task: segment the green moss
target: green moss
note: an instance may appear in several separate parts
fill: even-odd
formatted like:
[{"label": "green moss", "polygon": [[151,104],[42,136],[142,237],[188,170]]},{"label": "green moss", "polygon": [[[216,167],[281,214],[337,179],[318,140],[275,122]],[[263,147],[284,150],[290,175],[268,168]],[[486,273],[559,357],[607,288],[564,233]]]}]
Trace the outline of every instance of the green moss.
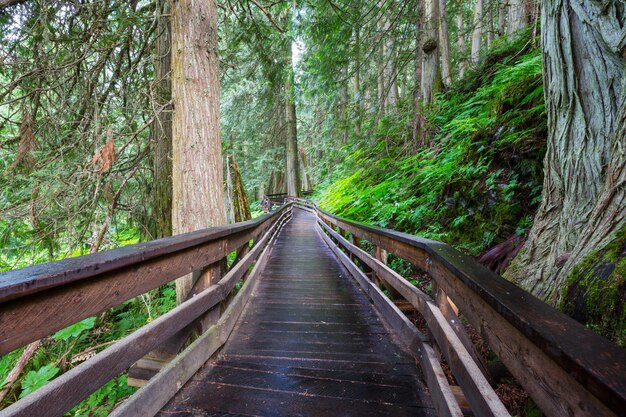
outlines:
[{"label": "green moss", "polygon": [[560,309],[596,332],[606,337],[621,346],[626,346],[626,310],[623,305],[626,295],[626,227],[618,232],[612,242],[602,249],[589,254],[577,264],[567,276],[561,299]]},{"label": "green moss", "polygon": [[435,146],[407,152],[413,110],[384,118],[371,127],[373,132],[352,147],[345,147],[345,161],[335,167],[328,183],[320,185],[319,199],[323,208],[344,217],[449,243],[473,255],[478,255],[514,234],[523,234],[530,225],[522,220],[532,218],[540,200],[547,125],[544,108],[541,55],[539,49],[530,49],[527,32],[514,42],[501,44],[465,79],[458,82],[447,92],[438,96],[437,103],[427,108],[427,120]]}]

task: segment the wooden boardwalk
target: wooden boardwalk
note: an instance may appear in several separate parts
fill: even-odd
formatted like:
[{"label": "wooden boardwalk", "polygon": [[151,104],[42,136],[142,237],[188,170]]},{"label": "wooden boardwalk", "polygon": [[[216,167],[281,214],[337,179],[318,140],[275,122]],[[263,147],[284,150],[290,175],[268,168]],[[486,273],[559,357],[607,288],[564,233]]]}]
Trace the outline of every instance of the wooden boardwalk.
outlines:
[{"label": "wooden boardwalk", "polygon": [[397,416],[429,416],[435,414],[427,391],[421,382],[415,360],[395,342],[395,338],[382,322],[368,299],[318,235],[314,216],[301,210],[294,210],[294,216],[279,236],[257,288],[223,350],[193,377],[160,412],[160,416]]}]

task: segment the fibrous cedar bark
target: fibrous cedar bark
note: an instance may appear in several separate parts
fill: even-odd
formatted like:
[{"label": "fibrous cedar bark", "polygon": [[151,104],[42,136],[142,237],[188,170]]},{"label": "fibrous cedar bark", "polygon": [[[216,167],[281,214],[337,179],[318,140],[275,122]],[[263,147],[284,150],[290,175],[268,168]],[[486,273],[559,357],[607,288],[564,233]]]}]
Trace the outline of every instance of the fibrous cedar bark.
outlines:
[{"label": "fibrous cedar bark", "polygon": [[172,235],[172,115],[171,108],[168,104],[171,99],[171,32],[169,15],[170,11],[169,1],[158,2],[157,19],[157,33],[154,50],[154,76],[153,107],[158,110],[164,108],[156,114],[151,130],[151,136],[154,152],[153,166],[154,174],[153,203],[154,209],[153,213],[154,223],[153,237],[157,239]]},{"label": "fibrous cedar bark", "polygon": [[510,0],[509,11],[509,28],[508,32],[511,34],[516,32],[516,31],[525,27],[529,24],[529,20],[532,10],[532,0]]},{"label": "fibrous cedar bark", "polygon": [[566,275],[585,255],[606,245],[626,221],[625,173],[626,155],[626,81],[626,24],[624,3],[614,0],[601,3],[584,0],[547,0],[542,2],[542,35],[546,105],[549,130],[547,153],[544,162],[544,177],[542,201],[526,244],[507,272],[508,277],[541,298],[556,303]]},{"label": "fibrous cedar bark", "polygon": [[287,194],[291,196],[300,196],[300,175],[298,161],[296,112],[293,83],[293,70],[290,65],[288,79],[286,86],[286,114],[287,132],[286,155],[286,168]]},{"label": "fibrous cedar bark", "polygon": [[300,179],[300,171],[298,163],[297,124],[296,114],[295,93],[295,81],[294,76],[292,43],[293,35],[291,15],[291,7],[286,12],[287,27],[289,28],[286,45],[285,56],[285,67],[286,71],[285,78],[285,96],[287,136],[286,141],[286,165],[285,174],[287,194],[291,196],[295,196],[299,197],[301,188]]},{"label": "fibrous cedar bark", "polygon": [[[172,215],[173,233],[178,234],[225,224],[223,192],[223,168],[219,124],[219,102],[220,92],[217,49],[218,42],[216,5],[214,1],[199,2],[190,0],[177,0],[171,4],[172,56],[172,92],[174,108],[172,127],[173,143],[173,211]],[[183,301],[192,288],[193,280],[190,275],[176,280],[178,302]]]}]

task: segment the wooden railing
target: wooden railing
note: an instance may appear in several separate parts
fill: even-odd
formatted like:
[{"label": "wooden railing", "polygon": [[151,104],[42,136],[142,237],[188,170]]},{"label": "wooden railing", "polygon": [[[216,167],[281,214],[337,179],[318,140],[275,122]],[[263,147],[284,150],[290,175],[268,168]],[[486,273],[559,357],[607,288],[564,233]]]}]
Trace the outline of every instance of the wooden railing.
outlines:
[{"label": "wooden railing", "polygon": [[[114,415],[150,416],[156,414],[176,392],[227,339],[257,280],[257,276],[268,256],[268,246],[291,214],[291,205],[286,205],[273,212],[254,220],[229,226],[213,228],[94,254],[31,267],[0,274],[0,354],[4,354],[169,282],[192,272],[197,279],[187,301],[52,381],[38,390],[0,412],[0,417],[17,416],[61,416],[108,381],[120,374],[145,355],[189,326],[199,327],[200,336],[132,397],[115,410]],[[225,256],[237,250],[236,261],[223,276],[203,273],[224,264]],[[244,284],[233,298],[234,284],[245,279]]]},{"label": "wooden railing", "polygon": [[[264,210],[268,211],[275,207],[281,206],[287,201],[290,196],[286,193],[280,193],[276,194],[266,194],[263,198],[262,203],[265,205]],[[302,191],[301,194],[306,197],[312,195],[314,191]]]},{"label": "wooden railing", "polygon": [[[624,350],[479,264],[470,257],[445,244],[386,229],[369,226],[341,218],[321,210],[307,199],[289,198],[297,205],[315,214],[324,238],[347,268],[356,278],[388,320],[396,329],[405,343],[412,348],[420,362],[439,415],[462,415],[462,401],[466,400],[475,415],[508,415],[488,382],[489,376],[467,335],[459,315],[473,326],[547,416],[608,416],[623,415],[626,408],[626,354]],[[428,274],[434,282],[432,298],[386,266],[386,252],[408,261]],[[421,334],[380,289],[382,285],[392,294],[409,302],[426,319],[430,335]],[[443,374],[436,351],[440,351],[451,369],[463,392],[462,396],[448,384]],[[374,249],[375,257],[361,248],[366,240]]]}]

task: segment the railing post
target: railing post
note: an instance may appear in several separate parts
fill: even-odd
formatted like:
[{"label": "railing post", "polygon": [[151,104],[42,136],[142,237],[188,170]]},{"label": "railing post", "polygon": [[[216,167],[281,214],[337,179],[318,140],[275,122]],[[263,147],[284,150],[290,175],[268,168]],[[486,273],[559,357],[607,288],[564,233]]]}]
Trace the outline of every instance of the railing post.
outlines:
[{"label": "railing post", "polygon": [[448,323],[452,328],[461,342],[464,346],[485,377],[490,382],[492,382],[491,376],[488,369],[486,361],[478,354],[474,346],[458,316],[459,316],[459,309],[447,295],[443,289],[433,280],[433,297],[438,307]]},{"label": "railing post", "polygon": [[[398,291],[390,285],[382,278],[376,275],[376,281],[380,288],[381,284],[388,292],[391,299],[394,300],[401,299],[402,297]],[[387,251],[376,245],[375,258],[385,265],[387,265],[388,255]]]},{"label": "railing post", "polygon": [[[225,272],[227,268],[227,256],[219,261],[208,266],[203,270],[194,272],[193,277],[194,284],[190,293],[189,298],[203,291],[213,285],[218,283]],[[221,313],[221,306],[219,303],[198,320],[198,333],[201,334],[218,321]]]}]

